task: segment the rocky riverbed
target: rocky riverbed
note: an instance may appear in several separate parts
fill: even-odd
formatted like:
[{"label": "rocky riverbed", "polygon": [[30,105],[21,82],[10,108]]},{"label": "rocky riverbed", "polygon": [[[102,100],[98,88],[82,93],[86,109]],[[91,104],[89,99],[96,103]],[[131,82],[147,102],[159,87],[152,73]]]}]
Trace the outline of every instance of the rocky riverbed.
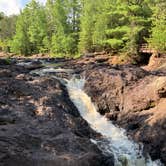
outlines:
[{"label": "rocky riverbed", "polygon": [[[113,159],[103,155],[96,145],[89,140],[92,138],[100,137],[100,134],[96,133],[80,115],[77,109],[71,101],[66,88],[58,79],[47,76],[38,76],[29,72],[39,68],[45,68],[40,61],[51,63],[53,68],[61,68],[73,69],[73,73],[81,75],[85,77],[86,81],[84,89],[92,99],[92,101],[97,105],[98,111],[116,124],[126,129],[128,134],[136,141],[144,143],[144,151],[149,153],[153,159],[160,159],[166,165],[166,91],[166,69],[164,65],[158,68],[158,66],[153,70],[146,70],[142,68],[130,65],[112,65],[110,59],[106,56],[95,56],[91,55],[86,57],[75,60],[40,58],[35,60],[15,59],[9,62],[5,60],[0,59],[0,153],[0,165],[5,166],[48,166],[59,165],[66,166],[83,165],[98,166],[113,165]],[[59,77],[68,77],[62,72]],[[27,62],[26,64],[21,62]]]},{"label": "rocky riverbed", "polygon": [[81,73],[85,74],[86,81],[85,90],[92,99],[92,100],[96,105],[100,113],[104,115],[115,124],[117,124],[123,128],[127,129],[127,132],[135,141],[143,143],[144,147],[144,151],[149,153],[153,160],[157,159],[161,159],[166,166],[166,97],[166,55],[160,58],[152,57],[148,66],[140,67],[135,66],[131,65],[114,65],[110,64],[109,58],[100,56],[99,57],[83,58],[78,62],[74,62],[79,66],[79,70],[82,69]]},{"label": "rocky riverbed", "polygon": [[30,74],[30,70],[42,67],[41,63],[37,62],[27,65],[18,65],[15,60],[9,64],[4,60],[0,60],[0,165],[3,166],[74,166],[102,166],[109,165],[113,160],[109,161],[110,159],[103,155],[96,145],[91,142],[90,139],[101,136],[91,129],[86,121],[82,119],[78,111],[69,98],[66,87],[61,84],[60,81],[54,78],[34,76]]}]

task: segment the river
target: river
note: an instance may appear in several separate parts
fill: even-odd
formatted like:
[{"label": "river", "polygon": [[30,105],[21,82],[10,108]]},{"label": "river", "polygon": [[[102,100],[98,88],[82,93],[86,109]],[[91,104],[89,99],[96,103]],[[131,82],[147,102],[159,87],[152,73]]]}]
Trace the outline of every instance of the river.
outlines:
[{"label": "river", "polygon": [[96,106],[92,103],[91,99],[84,91],[84,85],[86,80],[83,78],[78,78],[73,75],[73,77],[69,79],[63,78],[59,78],[53,74],[56,73],[67,72],[70,76],[72,72],[70,69],[63,69],[45,68],[47,69],[42,69],[35,71],[31,72],[38,74],[42,76],[45,75],[49,75],[60,80],[67,87],[69,94],[70,98],[77,108],[81,115],[90,125],[93,129],[102,135],[102,137],[98,139],[94,140],[90,139],[93,143],[97,144],[98,148],[106,155],[108,155],[108,156],[113,154],[114,158],[115,166],[162,166],[161,162],[159,160],[155,161],[152,161],[148,154],[146,154],[146,158],[143,154],[143,145],[141,145],[135,142],[130,138],[127,135],[124,129],[120,128],[112,123],[113,122],[109,121],[103,116],[98,113],[97,110]]}]

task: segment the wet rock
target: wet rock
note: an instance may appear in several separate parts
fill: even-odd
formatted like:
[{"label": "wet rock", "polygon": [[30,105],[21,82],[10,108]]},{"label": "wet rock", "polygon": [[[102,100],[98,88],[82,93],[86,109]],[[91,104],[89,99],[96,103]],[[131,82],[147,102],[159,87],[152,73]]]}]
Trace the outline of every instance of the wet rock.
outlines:
[{"label": "wet rock", "polygon": [[0,69],[0,77],[11,77],[12,74],[10,70],[6,69]]},{"label": "wet rock", "polygon": [[116,121],[118,117],[118,113],[112,113],[114,112],[110,113],[106,113],[105,116],[106,118],[112,121]]},{"label": "wet rock", "polygon": [[0,65],[9,65],[10,64],[10,60],[6,59],[0,59]]},{"label": "wet rock", "polygon": [[[20,66],[12,64],[9,70],[3,66],[3,70],[13,74],[9,78],[5,73],[0,79],[0,153],[0,165],[3,166],[63,166],[103,166],[107,165],[105,157],[95,144],[90,141],[90,138],[96,138],[99,134],[92,130],[86,121],[82,119],[78,111],[69,98],[66,87],[61,84],[59,80],[48,77],[31,76],[26,70],[22,70],[26,66]],[[35,68],[38,66],[31,66],[30,70]],[[3,74],[4,72],[0,69]]]},{"label": "wet rock", "polygon": [[38,69],[43,67],[43,66],[42,62],[38,61],[34,61],[28,60],[23,61],[21,60],[22,61],[16,64],[19,66],[21,66],[28,70],[33,70]]},{"label": "wet rock", "polygon": [[165,129],[162,127],[166,125],[166,114],[165,109],[166,103],[165,94],[166,80],[166,76],[162,71],[154,72],[148,72],[138,67],[133,66],[129,65],[119,65],[115,67],[113,66],[103,65],[103,66],[91,64],[91,67],[85,67],[83,68],[86,78],[85,91],[91,96],[92,100],[97,106],[100,113],[105,115],[108,119],[113,120],[117,124],[126,129],[127,129],[129,135],[131,135],[136,141],[144,143],[144,151],[150,153],[152,159],[161,159],[166,165],[166,159],[163,154],[165,152],[166,146],[165,142],[166,134]]}]

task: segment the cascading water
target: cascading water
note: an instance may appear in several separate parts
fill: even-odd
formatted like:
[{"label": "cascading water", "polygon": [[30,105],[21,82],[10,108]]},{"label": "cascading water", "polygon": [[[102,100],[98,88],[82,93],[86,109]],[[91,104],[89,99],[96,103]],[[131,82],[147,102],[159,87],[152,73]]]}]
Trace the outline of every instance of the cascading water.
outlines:
[{"label": "cascading water", "polygon": [[128,138],[125,133],[125,130],[119,128],[114,125],[104,117],[97,112],[95,107],[90,98],[83,90],[85,79],[78,79],[74,78],[70,80],[68,80],[66,85],[68,89],[69,95],[71,99],[80,112],[80,113],[85,120],[90,124],[92,128],[103,135],[103,140],[107,140],[106,141],[106,143],[101,143],[102,140],[98,141],[99,140],[92,140],[93,142],[97,144],[100,149],[105,153],[109,153],[114,154],[115,162],[115,166],[161,166],[161,163],[158,161],[152,162],[149,157],[145,159],[142,154],[142,148],[137,144]]},{"label": "cascading water", "polygon": [[[95,106],[91,101],[90,97],[85,93],[83,89],[85,81],[85,79],[78,79],[74,76],[73,78],[68,80],[63,78],[59,78],[53,75],[51,76],[53,77],[60,80],[63,84],[65,84],[67,88],[71,99],[77,108],[84,119],[90,124],[93,129],[102,134],[102,138],[98,140],[91,140],[92,142],[97,144],[98,146],[102,151],[104,153],[108,155],[114,155],[115,162],[115,166],[162,166],[162,165],[159,160],[153,162],[150,158],[150,157],[145,158],[142,153],[142,147],[127,137],[124,129],[117,127],[109,121],[103,116],[99,114],[96,110]],[[72,70],[62,69],[47,68],[45,69],[37,70],[32,72],[32,74],[35,73],[42,76],[44,75],[48,75],[48,73],[59,72],[73,73],[70,71]]]}]

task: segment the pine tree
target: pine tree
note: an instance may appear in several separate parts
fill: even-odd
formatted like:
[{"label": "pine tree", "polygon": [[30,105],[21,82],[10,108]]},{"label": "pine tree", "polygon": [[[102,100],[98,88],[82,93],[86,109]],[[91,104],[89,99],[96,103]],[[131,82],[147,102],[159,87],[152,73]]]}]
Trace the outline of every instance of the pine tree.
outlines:
[{"label": "pine tree", "polygon": [[107,0],[103,1],[98,0],[96,8],[95,21],[94,26],[94,30],[92,38],[94,47],[95,47],[95,51],[102,51],[100,50],[104,49],[104,42],[106,38],[106,30],[108,27],[108,20],[109,20],[107,16],[107,12],[108,2]]},{"label": "pine tree", "polygon": [[29,17],[28,22],[29,22],[28,33],[29,38],[31,47],[31,52],[34,53],[38,53],[45,50],[43,50],[45,46],[44,40],[45,41],[47,37],[47,24],[45,11],[43,6],[42,6],[37,2],[34,0],[33,0],[27,5],[26,10],[26,16]]},{"label": "pine tree", "polygon": [[84,0],[82,4],[83,7],[82,8],[80,28],[81,28],[80,37],[79,48],[80,52],[93,51],[93,38],[94,30],[94,26],[96,19],[95,15],[96,15],[97,11],[96,13],[98,2],[99,1],[85,0]]},{"label": "pine tree", "polygon": [[129,26],[128,28],[129,23],[129,19],[127,15],[127,8],[126,3],[125,3],[121,0],[117,0],[111,1],[113,0],[107,0],[106,6],[106,10],[105,10],[108,21],[107,24],[106,35],[106,39],[104,42],[107,48],[111,51],[119,51],[123,48],[124,48],[126,42],[128,38],[127,39],[127,34],[129,30]]},{"label": "pine tree", "polygon": [[12,37],[15,33],[16,26],[16,22],[17,16],[16,15],[13,15],[9,16],[3,16],[1,20],[0,21],[0,39],[3,40],[9,39],[12,38]]},{"label": "pine tree", "polygon": [[2,51],[10,52],[10,50],[9,43],[15,33],[16,29],[16,22],[17,16],[15,15],[7,16],[6,17],[4,13],[0,13],[0,46]]},{"label": "pine tree", "polygon": [[31,53],[30,47],[30,43],[27,31],[28,31],[28,25],[26,21],[25,17],[23,13],[22,12],[18,18],[16,28],[16,34],[13,39],[11,43],[11,51],[18,54],[22,54],[27,55]]},{"label": "pine tree", "polygon": [[166,2],[162,0],[158,1],[157,3],[153,8],[154,13],[153,15],[152,22],[153,24],[152,29],[152,33],[151,37],[148,41],[151,47],[153,47],[157,52],[161,52],[162,53],[166,52],[166,19],[165,21],[166,15]]},{"label": "pine tree", "polygon": [[38,53],[44,50],[46,46],[47,32],[47,24],[45,11],[43,7],[37,2],[34,0],[32,0],[23,10],[20,15],[17,22],[16,31],[16,35],[15,35],[13,40],[11,43],[11,50],[16,53],[27,54],[29,54]]},{"label": "pine tree", "polygon": [[152,12],[147,2],[144,0],[136,1],[138,0],[128,0],[127,4],[128,6],[129,25],[130,31],[129,29],[128,36],[128,41],[126,47],[126,49],[129,55],[133,56],[138,55],[138,51],[139,47],[142,43],[145,43],[145,38],[149,36],[149,31],[151,24],[151,20],[150,20],[152,13]]},{"label": "pine tree", "polygon": [[66,1],[60,0],[56,0],[58,1],[53,2],[53,4],[51,8],[52,12],[52,17],[54,25],[55,25],[53,34],[52,35],[52,39],[51,44],[52,42],[51,51],[54,53],[60,54],[61,53],[65,53],[67,52],[66,47],[67,42],[67,38],[66,34],[68,33],[69,28],[67,24],[67,13],[65,9],[66,7]]},{"label": "pine tree", "polygon": [[80,18],[81,8],[81,4],[80,0],[68,0],[68,9],[69,7],[68,16],[68,22],[70,29],[70,35],[69,33],[70,37],[71,41],[72,41],[70,45],[71,49],[71,51],[69,52],[73,53],[73,54],[78,52],[78,44],[79,40],[80,24]]},{"label": "pine tree", "polygon": [[78,35],[79,31],[79,27],[80,5],[79,0],[58,0],[56,1],[48,0],[46,5],[47,7],[49,20],[48,21],[50,26],[49,31],[49,38],[51,38],[51,52],[55,54],[74,54],[77,52],[77,48],[79,36]]}]

